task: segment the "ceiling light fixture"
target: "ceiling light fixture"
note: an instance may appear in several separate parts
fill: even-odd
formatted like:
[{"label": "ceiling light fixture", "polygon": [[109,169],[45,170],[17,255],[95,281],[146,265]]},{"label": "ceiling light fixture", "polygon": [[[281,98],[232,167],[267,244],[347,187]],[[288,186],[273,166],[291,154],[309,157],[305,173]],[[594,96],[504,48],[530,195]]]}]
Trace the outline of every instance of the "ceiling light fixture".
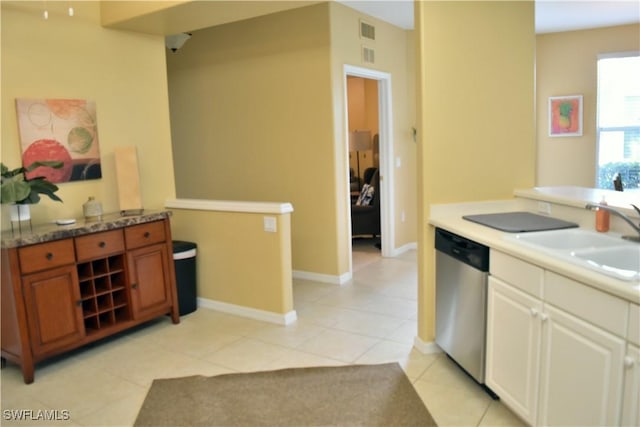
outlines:
[{"label": "ceiling light fixture", "polygon": [[175,53],[179,49],[183,46],[186,41],[191,38],[192,34],[190,33],[180,33],[177,34],[165,36],[165,41],[166,47]]}]

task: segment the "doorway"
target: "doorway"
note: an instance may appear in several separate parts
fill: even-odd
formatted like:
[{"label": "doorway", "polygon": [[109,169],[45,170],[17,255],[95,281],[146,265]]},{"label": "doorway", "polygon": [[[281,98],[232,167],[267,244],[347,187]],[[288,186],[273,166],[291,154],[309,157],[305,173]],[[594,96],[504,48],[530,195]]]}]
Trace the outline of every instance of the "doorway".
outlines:
[{"label": "doorway", "polygon": [[[358,129],[371,132],[371,149],[368,153],[371,158],[367,159],[360,157],[355,159],[364,160],[365,168],[370,167],[368,162],[378,166],[380,223],[380,249],[382,257],[390,257],[393,253],[394,229],[393,190],[393,170],[391,162],[393,150],[391,104],[391,78],[390,74],[369,69],[346,65],[344,66],[345,106],[346,141],[349,141],[350,131],[355,130],[349,127],[350,120],[349,113],[348,78],[361,78],[367,81],[372,81],[377,88],[377,105],[374,100],[375,114],[370,111],[369,116],[377,116],[375,121],[376,129],[372,121],[363,120],[364,126],[371,129]],[[345,147],[348,159],[361,154],[349,150],[348,142]],[[374,138],[377,134],[376,143],[377,147],[374,153]],[[350,170],[352,166],[350,161],[345,167]],[[353,250],[352,239],[348,239],[351,245],[351,253]],[[363,176],[363,169],[359,172]]]}]

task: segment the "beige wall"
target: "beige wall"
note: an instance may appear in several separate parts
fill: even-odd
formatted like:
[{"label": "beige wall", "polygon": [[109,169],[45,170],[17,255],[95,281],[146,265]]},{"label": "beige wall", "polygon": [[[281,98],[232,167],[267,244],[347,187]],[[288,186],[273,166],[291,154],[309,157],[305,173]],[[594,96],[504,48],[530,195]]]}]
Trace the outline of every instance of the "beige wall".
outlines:
[{"label": "beige wall", "polygon": [[174,34],[182,32],[187,32],[277,12],[311,5],[320,2],[309,0],[179,0],[174,1],[166,0],[135,0],[119,1],[101,0],[102,24],[108,27],[154,34]]},{"label": "beige wall", "polygon": [[[69,2],[47,2],[49,20],[42,19],[42,2],[3,2],[1,24],[2,162],[11,167],[18,167],[21,161],[15,104],[15,98],[77,98],[95,100],[97,108],[98,126],[103,179],[80,182],[62,183],[58,193],[65,203],[58,203],[45,199],[32,208],[33,225],[59,218],[82,217],[82,205],[90,195],[102,202],[104,212],[119,211],[115,176],[114,147],[122,145],[136,145],[138,153],[142,199],[145,208],[158,209],[163,207],[165,199],[175,196],[169,120],[168,94],[166,83],[164,37],[104,29],[100,25],[100,7],[98,2],[74,2],[75,16],[71,18],[65,15]],[[3,214],[3,229],[7,225]]]},{"label": "beige wall", "polygon": [[[290,202],[295,210],[292,216],[293,270],[342,277],[350,268],[348,171],[344,102],[343,63],[360,64],[360,40],[357,34],[359,14],[341,5],[325,3],[197,31],[179,52],[167,58],[177,193],[180,198],[196,198]],[[397,153],[406,160],[396,200],[409,212],[415,202],[411,174],[415,174],[415,144],[409,139],[412,120],[406,113],[408,103],[413,102],[406,92],[407,32],[376,21],[380,35],[379,52],[390,52],[380,69],[394,74],[394,107]],[[415,224],[408,221],[398,227],[412,231],[401,233],[401,244],[415,241]]]},{"label": "beige wall", "polygon": [[365,93],[365,100],[366,118],[365,129],[372,129],[372,135],[373,135],[379,132],[379,99],[378,82],[371,79],[364,79]]},{"label": "beige wall", "polygon": [[434,340],[434,269],[433,228],[427,226],[430,205],[436,203],[505,199],[512,198],[514,188],[533,187],[535,166],[534,108],[534,60],[535,46],[533,2],[418,2],[416,33],[418,73],[419,169],[420,228],[419,247],[419,337],[427,343]]},{"label": "beige wall", "polygon": [[[414,51],[408,48],[412,44],[413,32],[404,30],[360,13],[339,3],[331,2],[331,30],[332,80],[334,99],[333,103],[335,151],[340,181],[337,188],[338,192],[339,214],[342,219],[338,221],[339,226],[348,225],[349,219],[348,196],[341,192],[349,189],[346,181],[348,174],[344,172],[341,165],[347,165],[345,158],[347,154],[346,127],[344,120],[344,65],[346,64],[388,73],[391,75],[393,146],[392,158],[400,158],[401,167],[393,169],[394,199],[390,201],[394,206],[396,214],[394,227],[395,241],[391,243],[395,249],[417,241],[416,164],[416,145],[412,138],[412,128],[415,124],[415,108],[416,98],[412,83],[415,78],[414,59]],[[376,40],[364,42],[358,35],[359,23],[362,18],[376,27]],[[361,47],[364,44],[376,50],[376,62],[373,66],[362,62]],[[347,260],[350,255],[347,251],[349,234],[345,227],[339,230],[342,241],[340,257]],[[405,212],[405,222],[400,221],[400,213]]]},{"label": "beige wall", "polygon": [[347,80],[348,112],[348,127],[349,131],[362,130],[366,130],[366,116],[367,112],[366,108],[365,91],[365,79],[363,78],[350,76]]},{"label": "beige wall", "polygon": [[177,54],[168,56],[168,68],[177,193],[180,198],[193,198],[289,202],[293,204],[292,225],[293,267],[297,270],[335,275],[342,273],[336,257],[338,238],[336,231],[335,170],[332,136],[328,6],[324,4],[275,14],[194,32],[191,39]]},{"label": "beige wall", "polygon": [[[281,314],[286,314],[293,310],[291,266],[291,253],[290,214],[274,214],[227,212],[216,212],[201,210],[172,209],[172,233],[174,239],[197,242],[196,268],[197,274],[197,291],[198,297],[243,307]],[[264,232],[262,219],[266,216],[275,218],[277,232]]]},{"label": "beige wall", "polygon": [[[540,186],[563,185],[574,185],[592,188],[596,182],[596,169],[597,59],[599,54],[640,50],[640,24],[586,30],[537,35],[536,55],[537,119],[537,177],[536,184]],[[583,136],[554,138],[548,136],[548,97],[562,95],[582,95],[584,108],[583,123]]]}]

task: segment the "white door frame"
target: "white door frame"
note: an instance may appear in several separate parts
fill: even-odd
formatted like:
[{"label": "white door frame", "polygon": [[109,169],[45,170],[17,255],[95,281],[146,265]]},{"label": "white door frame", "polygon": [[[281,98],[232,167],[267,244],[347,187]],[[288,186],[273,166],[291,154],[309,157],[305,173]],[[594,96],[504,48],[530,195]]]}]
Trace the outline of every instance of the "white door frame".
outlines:
[{"label": "white door frame", "polygon": [[[393,171],[393,133],[392,110],[391,81],[391,75],[388,73],[345,64],[343,77],[344,81],[345,141],[348,141],[349,130],[348,125],[348,111],[347,76],[360,77],[378,81],[378,100],[379,118],[380,178],[381,238],[381,252],[383,257],[390,257],[394,255],[394,249],[395,235],[394,231],[395,215],[393,200],[394,200]],[[348,162],[348,142],[345,147],[347,163],[344,167],[348,174],[349,167]],[[351,250],[351,238],[349,244]]]}]

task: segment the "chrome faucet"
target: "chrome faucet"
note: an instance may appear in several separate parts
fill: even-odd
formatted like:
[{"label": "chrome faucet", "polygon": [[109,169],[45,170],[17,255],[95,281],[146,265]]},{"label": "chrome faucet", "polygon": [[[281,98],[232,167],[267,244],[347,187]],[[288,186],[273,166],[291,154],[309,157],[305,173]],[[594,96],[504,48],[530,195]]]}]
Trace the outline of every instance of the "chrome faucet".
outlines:
[{"label": "chrome faucet", "polygon": [[[636,225],[628,216],[621,212],[611,207],[606,205],[588,203],[585,207],[586,209],[591,210],[597,210],[602,209],[607,211],[621,218],[631,226],[639,235],[633,236],[622,236],[623,239],[631,240],[640,243],[640,225]],[[632,204],[631,205],[640,216],[640,208]]]}]

